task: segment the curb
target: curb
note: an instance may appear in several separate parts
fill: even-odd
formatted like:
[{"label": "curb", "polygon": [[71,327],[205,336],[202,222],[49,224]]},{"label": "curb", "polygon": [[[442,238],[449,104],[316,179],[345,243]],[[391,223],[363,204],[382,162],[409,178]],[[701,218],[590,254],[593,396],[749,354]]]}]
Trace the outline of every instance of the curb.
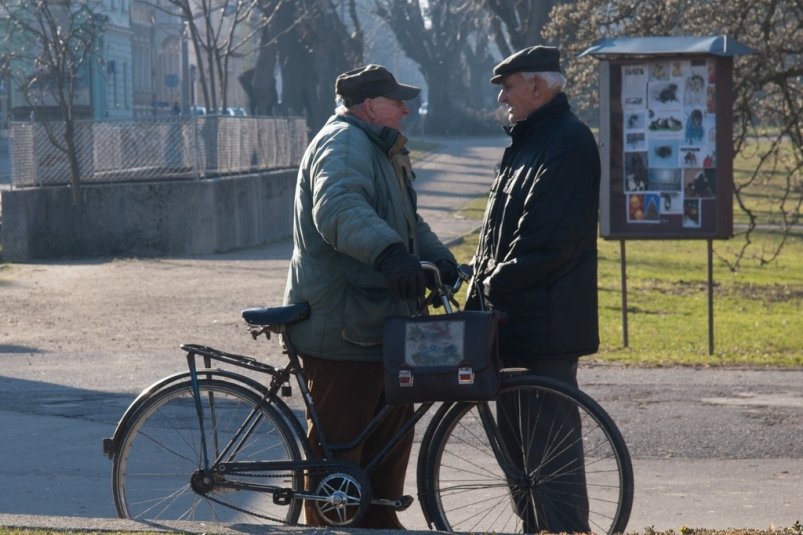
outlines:
[{"label": "curb", "polygon": [[[108,518],[96,518],[8,514],[0,513],[0,526],[5,528],[50,530],[58,531],[113,532],[176,532],[200,534],[238,535],[245,534],[264,535],[269,534],[294,535],[355,534],[363,534],[388,535],[400,532],[394,530],[380,530],[353,528],[339,528],[333,527],[323,528],[299,526],[281,526],[261,524],[230,524],[206,522],[178,521],[155,522]],[[405,530],[406,535],[429,535],[445,532]]]}]

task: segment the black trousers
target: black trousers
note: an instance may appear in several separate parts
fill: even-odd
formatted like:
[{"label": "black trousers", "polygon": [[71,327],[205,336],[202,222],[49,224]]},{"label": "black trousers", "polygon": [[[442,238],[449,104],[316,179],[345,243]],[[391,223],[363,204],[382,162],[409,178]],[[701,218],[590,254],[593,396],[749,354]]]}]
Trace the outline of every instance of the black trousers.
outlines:
[{"label": "black trousers", "polygon": [[[524,395],[517,393],[500,395],[497,401],[497,416],[502,442],[506,447],[516,468],[529,474],[534,484],[511,484],[511,496],[516,514],[522,519],[525,532],[536,533],[540,531],[558,532],[590,532],[588,520],[588,505],[580,415],[576,406],[555,396]],[[577,358],[505,362],[506,366],[525,367],[536,374],[550,377],[577,387]]]}]

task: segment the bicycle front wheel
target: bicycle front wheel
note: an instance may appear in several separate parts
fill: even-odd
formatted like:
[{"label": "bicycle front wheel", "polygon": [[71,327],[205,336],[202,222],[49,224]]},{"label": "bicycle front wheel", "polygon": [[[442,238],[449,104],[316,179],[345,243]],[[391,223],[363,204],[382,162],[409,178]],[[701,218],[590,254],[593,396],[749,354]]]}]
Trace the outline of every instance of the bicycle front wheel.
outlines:
[{"label": "bicycle front wheel", "polygon": [[[187,520],[235,523],[240,522],[297,523],[303,501],[292,498],[292,492],[283,494],[284,499],[275,504],[273,492],[232,488],[231,482],[257,483],[268,489],[280,488],[295,491],[303,488],[303,478],[292,473],[216,474],[211,481],[202,481],[203,455],[200,421],[190,381],[185,381],[156,392],[138,410],[123,433],[114,458],[113,473],[113,494],[120,517],[141,520]],[[199,381],[203,412],[203,425],[208,460],[212,464],[226,451],[223,461],[298,461],[301,457],[296,437],[279,410],[252,390],[237,384],[216,379],[203,379]]]},{"label": "bicycle front wheel", "polygon": [[633,496],[633,478],[631,460],[623,438],[612,420],[592,398],[580,391],[557,381],[533,375],[503,376],[502,390],[496,401],[485,403],[457,403],[436,424],[429,451],[422,458],[424,463],[420,491],[426,514],[438,530],[486,533],[588,532],[603,533],[623,533],[629,518]]}]

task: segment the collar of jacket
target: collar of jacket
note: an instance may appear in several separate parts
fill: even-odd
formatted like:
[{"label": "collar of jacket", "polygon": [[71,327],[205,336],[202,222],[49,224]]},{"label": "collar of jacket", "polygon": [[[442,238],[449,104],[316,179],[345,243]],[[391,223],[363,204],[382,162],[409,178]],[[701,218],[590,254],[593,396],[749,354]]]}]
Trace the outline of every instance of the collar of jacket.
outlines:
[{"label": "collar of jacket", "polygon": [[534,111],[526,118],[512,125],[508,125],[504,127],[505,132],[510,136],[514,138],[551,116],[570,110],[568,99],[566,93],[560,92],[548,103]]},{"label": "collar of jacket", "polygon": [[388,155],[390,158],[406,149],[406,145],[407,139],[402,133],[395,129],[383,126],[374,125],[351,115],[336,115],[336,120],[344,121],[359,128],[364,131],[371,141],[381,149],[383,153]]}]

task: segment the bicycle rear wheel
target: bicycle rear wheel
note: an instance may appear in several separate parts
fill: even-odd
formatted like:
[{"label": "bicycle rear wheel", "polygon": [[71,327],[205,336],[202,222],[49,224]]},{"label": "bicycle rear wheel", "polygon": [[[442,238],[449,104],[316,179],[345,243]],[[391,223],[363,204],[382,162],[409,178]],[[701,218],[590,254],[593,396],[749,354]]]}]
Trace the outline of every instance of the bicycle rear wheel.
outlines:
[{"label": "bicycle rear wheel", "polygon": [[427,515],[439,531],[519,533],[590,531],[597,533],[623,533],[626,527],[633,500],[633,478],[631,460],[623,438],[612,420],[594,400],[579,390],[547,378],[529,375],[503,376],[501,397],[490,403],[457,403],[436,424],[428,453],[419,456],[425,465],[419,467],[419,493]]},{"label": "bicycle rear wheel", "polygon": [[[156,392],[138,410],[123,433],[114,457],[113,474],[113,493],[118,513],[121,517],[142,520],[186,520],[237,523],[242,522],[297,523],[303,500],[285,499],[282,505],[274,503],[273,493],[232,489],[218,484],[223,481],[246,481],[268,486],[296,490],[303,489],[303,478],[292,473],[248,475],[221,474],[214,477],[211,485],[200,479],[203,458],[200,425],[190,381],[185,381]],[[279,410],[268,403],[263,403],[260,395],[240,385],[215,379],[200,379],[199,383],[203,408],[206,449],[211,464],[237,436],[238,443],[226,456],[225,461],[298,461],[301,457],[296,437]],[[256,409],[255,417],[249,433],[240,432],[241,427]]]}]

